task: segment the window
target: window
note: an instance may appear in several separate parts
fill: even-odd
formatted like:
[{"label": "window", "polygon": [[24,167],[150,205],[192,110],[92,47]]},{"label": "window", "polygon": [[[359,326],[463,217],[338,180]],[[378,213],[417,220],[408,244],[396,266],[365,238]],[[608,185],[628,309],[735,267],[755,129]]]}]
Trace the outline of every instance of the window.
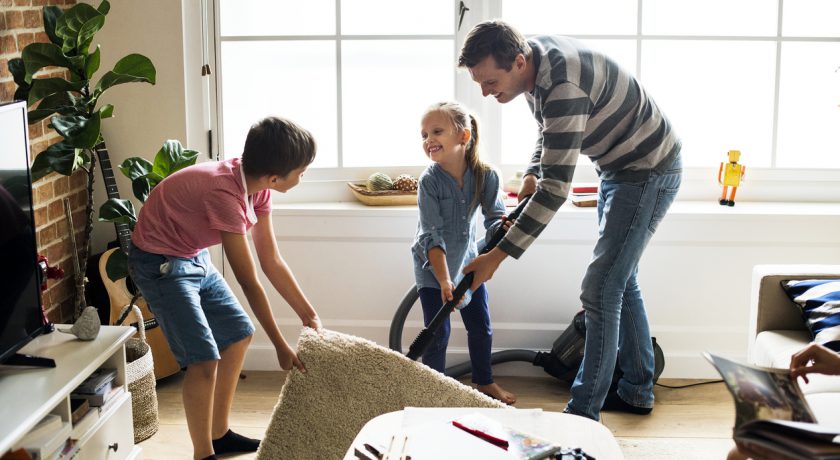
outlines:
[{"label": "window", "polygon": [[[465,1],[468,10],[459,31],[459,0],[402,1],[372,0],[217,0],[219,126],[224,156],[239,156],[249,126],[264,115],[277,114],[291,118],[311,130],[319,142],[319,154],[306,179],[337,182],[364,178],[373,171],[419,173],[427,161],[420,148],[419,123],[422,112],[434,101],[458,99],[477,113],[482,127],[482,158],[501,167],[505,177],[528,163],[538,131],[522,97],[503,107],[483,98],[468,74],[455,65],[462,40],[473,24],[500,16],[528,35],[554,33],[574,36],[609,55],[638,77],[668,116],[683,141],[684,165],[695,170],[705,194],[713,184],[717,168],[729,149],[742,150],[741,161],[751,169],[751,180],[786,181],[782,186],[794,189],[804,181],[837,182],[840,168],[840,138],[835,134],[840,126],[840,44],[840,2],[833,0],[516,0]],[[588,158],[582,157],[576,180],[594,180]]]},{"label": "window", "polygon": [[[689,167],[716,167],[729,149],[741,149],[743,162],[753,168],[840,168],[840,140],[835,134],[840,124],[840,28],[832,18],[840,17],[840,2],[829,0],[742,0],[735,2],[724,0],[684,1],[666,0],[586,0],[502,0],[502,17],[518,27],[523,34],[560,33],[575,36],[616,59],[624,68],[634,71],[651,96],[670,118],[683,142],[684,164]],[[536,132],[523,129],[529,115],[518,107],[502,108],[502,162],[509,163],[522,158],[522,146],[533,146]]]},{"label": "window", "polygon": [[325,169],[417,165],[426,163],[420,145],[419,125],[422,112],[435,101],[453,99],[455,84],[455,16],[451,0],[397,3],[386,0],[321,0],[304,2],[289,0],[219,0],[221,119],[223,151],[226,157],[240,155],[250,125],[266,115],[280,115],[292,119],[313,132],[320,146],[313,168]]}]

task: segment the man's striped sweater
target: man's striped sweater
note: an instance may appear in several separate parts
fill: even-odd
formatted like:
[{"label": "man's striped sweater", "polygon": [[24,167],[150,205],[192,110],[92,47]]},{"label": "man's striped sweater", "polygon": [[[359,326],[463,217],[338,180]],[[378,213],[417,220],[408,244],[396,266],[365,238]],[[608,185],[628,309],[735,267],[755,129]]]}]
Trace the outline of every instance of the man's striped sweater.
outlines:
[{"label": "man's striped sweater", "polygon": [[539,126],[539,136],[535,151],[526,172],[540,178],[535,195],[498,247],[513,258],[518,258],[542,231],[568,196],[577,159],[581,153],[591,159],[603,180],[616,179],[644,182],[652,170],[666,170],[680,152],[680,143],[667,119],[632,74],[619,67],[612,59],[587,47],[575,39],[558,36],[538,36],[528,39],[536,72],[535,88],[524,95]]}]

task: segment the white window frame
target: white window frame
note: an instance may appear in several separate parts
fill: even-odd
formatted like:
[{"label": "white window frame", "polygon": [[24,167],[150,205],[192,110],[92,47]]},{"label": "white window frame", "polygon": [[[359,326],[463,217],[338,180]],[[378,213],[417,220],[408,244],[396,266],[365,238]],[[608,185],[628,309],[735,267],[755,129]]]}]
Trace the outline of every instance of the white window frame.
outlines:
[{"label": "white window frame", "polygon": [[[840,202],[840,169],[812,168],[758,168],[747,165],[747,176],[740,194],[756,201],[803,202]],[[490,99],[482,97],[479,89],[464,69],[458,69],[453,61],[455,76],[455,98],[465,104],[477,114],[481,123],[481,158],[501,169],[504,178],[512,177],[516,171],[522,171],[530,158],[532,145],[524,145],[521,164],[501,164],[500,142],[501,105]],[[345,182],[363,180],[374,172],[380,171],[393,176],[403,173],[419,175],[425,165],[408,167],[347,167],[315,168],[308,170],[301,185],[290,194],[275,195],[275,203],[284,203],[344,200],[349,196]],[[782,42],[840,42],[840,38],[804,37],[781,37],[783,0],[779,0],[777,36],[698,36],[646,35],[641,33],[641,20],[643,0],[635,0],[639,3],[636,35],[615,34],[570,35],[582,39],[635,39],[637,48],[636,65],[639,79],[643,80],[641,48],[643,40],[689,40],[720,41],[743,40],[767,41],[776,42],[776,66],[771,162],[776,163],[780,61]],[[223,73],[219,63],[221,44],[218,0],[214,0],[207,5],[214,10],[207,16],[214,19],[212,46],[215,52],[210,58],[213,69],[211,98],[212,154],[216,160],[220,158],[219,147],[223,142],[221,93]],[[712,167],[686,167],[679,200],[716,200],[719,190],[716,165]],[[398,40],[405,39],[453,39],[452,35],[402,35],[341,36],[340,13],[341,0],[336,0],[336,35],[269,37],[260,36],[228,38],[224,40],[335,40],[337,48],[336,58],[340,64],[342,40],[366,39]],[[466,13],[461,28],[454,33],[454,55],[456,59],[467,32],[476,24],[486,19],[501,17],[501,0],[476,0],[467,4],[470,10]],[[597,182],[598,178],[593,166],[581,162],[576,169],[574,182]],[[341,129],[341,70],[338,66],[337,96],[338,162],[342,160]],[[453,0],[453,10],[457,11],[459,0]],[[721,152],[721,161],[725,161],[725,152]]]}]

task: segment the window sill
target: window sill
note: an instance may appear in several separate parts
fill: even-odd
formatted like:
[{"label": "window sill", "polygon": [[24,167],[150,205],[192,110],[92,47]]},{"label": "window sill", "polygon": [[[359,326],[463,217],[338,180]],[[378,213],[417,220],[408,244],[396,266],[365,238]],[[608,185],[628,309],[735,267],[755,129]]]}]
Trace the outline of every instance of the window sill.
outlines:
[{"label": "window sill", "polygon": [[[840,216],[840,202],[829,203],[759,202],[744,202],[738,201],[734,207],[722,206],[714,201],[676,201],[669,212],[669,215],[706,216]],[[356,201],[334,202],[286,203],[274,204],[272,215],[277,216],[316,216],[320,215],[333,216],[374,216],[378,217],[389,216],[403,217],[416,216],[417,206],[368,206]],[[578,215],[584,217],[594,212],[595,208],[577,207],[566,201],[558,212],[572,216]]]}]

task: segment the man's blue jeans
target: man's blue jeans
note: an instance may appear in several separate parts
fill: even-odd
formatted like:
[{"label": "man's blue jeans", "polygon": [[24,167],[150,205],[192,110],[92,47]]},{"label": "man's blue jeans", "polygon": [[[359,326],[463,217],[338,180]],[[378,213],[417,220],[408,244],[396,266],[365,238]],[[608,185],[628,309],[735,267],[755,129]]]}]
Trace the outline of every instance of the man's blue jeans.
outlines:
[{"label": "man's blue jeans", "polygon": [[663,173],[651,172],[647,180],[636,182],[605,180],[601,182],[597,209],[599,229],[599,237],[582,283],[581,301],[585,312],[586,335],[583,360],[571,389],[571,397],[566,411],[598,420],[600,411],[609,390],[616,362],[624,374],[618,384],[618,395],[623,401],[638,407],[653,407],[654,355],[645,307],[637,281],[638,264],[645,248],[674,200],[681,183],[682,169],[679,155],[670,168]]}]

